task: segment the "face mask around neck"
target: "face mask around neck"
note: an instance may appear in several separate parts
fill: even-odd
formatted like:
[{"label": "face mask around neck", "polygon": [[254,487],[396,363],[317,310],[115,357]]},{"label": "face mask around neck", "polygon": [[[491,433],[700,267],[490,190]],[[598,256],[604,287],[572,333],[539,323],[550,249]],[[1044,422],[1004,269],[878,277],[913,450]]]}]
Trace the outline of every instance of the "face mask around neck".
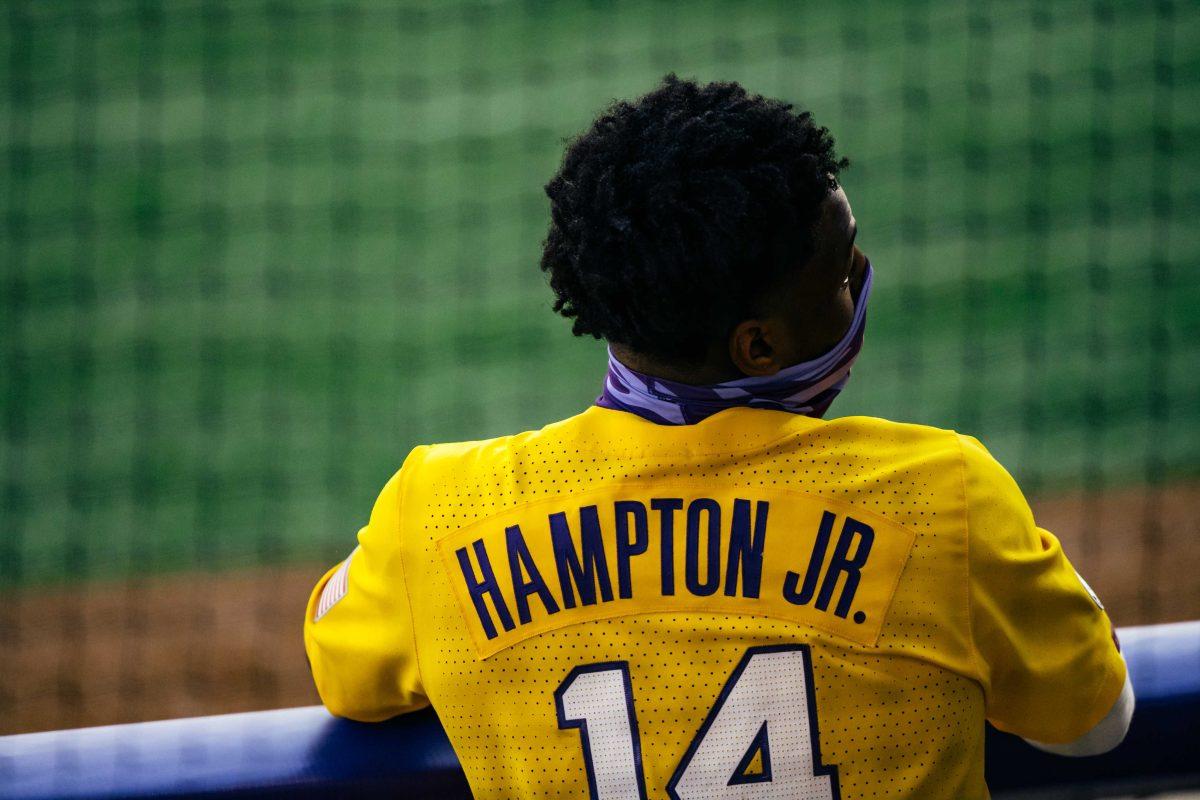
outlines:
[{"label": "face mask around neck", "polygon": [[822,356],[786,368],[771,376],[750,377],[708,386],[684,384],[638,373],[622,364],[609,349],[608,368],[602,393],[595,404],[605,408],[627,411],[659,424],[676,425],[694,424],[725,409],[740,406],[778,410],[821,418],[848,381],[851,368],[861,349],[865,332],[867,306],[873,280],[873,270],[868,263],[850,327],[840,341]]}]

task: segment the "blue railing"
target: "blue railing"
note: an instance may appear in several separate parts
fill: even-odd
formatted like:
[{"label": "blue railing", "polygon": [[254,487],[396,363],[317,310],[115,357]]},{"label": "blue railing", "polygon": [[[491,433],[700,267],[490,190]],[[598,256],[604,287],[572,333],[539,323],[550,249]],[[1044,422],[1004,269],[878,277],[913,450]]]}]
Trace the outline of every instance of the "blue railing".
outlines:
[{"label": "blue railing", "polygon": [[[378,724],[363,724],[332,718],[320,707],[302,708],[0,737],[0,798],[43,800],[51,798],[307,797],[326,798],[333,796],[431,798],[442,800],[469,796],[468,788],[447,738],[431,711],[415,714]],[[1084,797],[1116,791],[1145,791],[1200,785],[1200,621],[1122,629],[1120,634],[1139,701],[1127,740],[1112,753],[1090,758],[1065,759],[1038,752],[1015,737],[988,730],[986,775],[994,794],[1030,789],[1045,797]]]}]

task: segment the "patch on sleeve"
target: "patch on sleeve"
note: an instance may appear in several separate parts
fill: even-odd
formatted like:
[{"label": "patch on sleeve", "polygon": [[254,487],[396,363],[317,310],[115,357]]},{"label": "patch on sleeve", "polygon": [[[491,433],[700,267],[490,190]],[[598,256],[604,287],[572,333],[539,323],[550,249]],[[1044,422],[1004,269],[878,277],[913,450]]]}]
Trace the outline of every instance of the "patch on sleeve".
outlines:
[{"label": "patch on sleeve", "polygon": [[317,622],[345,596],[348,590],[348,573],[353,558],[360,548],[356,547],[332,576],[323,589],[312,621]]},{"label": "patch on sleeve", "polygon": [[1080,582],[1091,599],[1100,610],[1105,610],[1103,605],[1098,596],[1084,578],[1076,571],[1076,575]]}]

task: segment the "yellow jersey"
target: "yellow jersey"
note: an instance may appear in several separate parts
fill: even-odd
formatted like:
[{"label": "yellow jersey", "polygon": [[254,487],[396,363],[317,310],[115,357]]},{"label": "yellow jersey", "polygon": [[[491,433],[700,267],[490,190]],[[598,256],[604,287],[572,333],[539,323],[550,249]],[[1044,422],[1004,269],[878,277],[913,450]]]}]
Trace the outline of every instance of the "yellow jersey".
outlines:
[{"label": "yellow jersey", "polygon": [[305,619],[305,644],[320,697],[333,714],[369,722],[433,704],[477,798],[963,798],[988,797],[983,775],[984,722],[1034,740],[1056,743],[1077,739],[1104,717],[1122,690],[1126,672],[1104,611],[1070,565],[1054,536],[1038,528],[1017,485],[977,440],[949,431],[861,416],[826,421],[774,411],[734,407],[689,426],[660,426],[629,413],[596,407],[540,430],[484,441],[417,447],[384,488],[351,556],[316,584]]}]

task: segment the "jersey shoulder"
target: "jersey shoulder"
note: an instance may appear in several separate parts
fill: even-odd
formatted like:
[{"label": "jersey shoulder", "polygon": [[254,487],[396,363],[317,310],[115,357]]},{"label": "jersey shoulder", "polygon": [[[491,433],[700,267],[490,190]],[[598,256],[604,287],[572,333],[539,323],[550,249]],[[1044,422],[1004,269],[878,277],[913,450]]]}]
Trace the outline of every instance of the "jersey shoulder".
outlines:
[{"label": "jersey shoulder", "polygon": [[565,419],[549,423],[539,428],[483,439],[425,444],[414,448],[408,460],[419,461],[423,468],[435,469],[440,467],[460,470],[478,464],[493,462],[498,457],[523,450],[540,440],[564,438],[580,427],[587,411]]},{"label": "jersey shoulder", "polygon": [[977,440],[953,430],[915,423],[901,422],[871,416],[847,416],[828,421],[815,434],[816,440],[832,451],[840,450],[866,457],[875,462],[903,468],[922,464],[956,470],[963,460],[964,442],[971,442],[980,450],[987,452]]},{"label": "jersey shoulder", "polygon": [[816,452],[866,456],[879,465],[943,462],[986,461],[999,468],[982,443],[974,437],[948,429],[869,416],[848,416],[823,421],[781,412],[756,409],[734,409],[692,426],[661,426],[627,413],[592,407],[583,412],[535,429],[484,439],[421,445],[412,452],[407,461],[420,464],[422,473],[445,471],[460,477],[479,469],[495,469],[501,464],[531,464],[548,459],[588,458],[600,452],[666,450],[681,458],[721,450],[787,449],[792,445]]},{"label": "jersey shoulder", "polygon": [[956,437],[962,435],[955,430],[918,423],[897,421],[879,417],[863,415],[852,415],[829,420],[825,423],[829,431],[843,431],[849,435],[876,435],[913,440],[928,440],[933,441]]}]

